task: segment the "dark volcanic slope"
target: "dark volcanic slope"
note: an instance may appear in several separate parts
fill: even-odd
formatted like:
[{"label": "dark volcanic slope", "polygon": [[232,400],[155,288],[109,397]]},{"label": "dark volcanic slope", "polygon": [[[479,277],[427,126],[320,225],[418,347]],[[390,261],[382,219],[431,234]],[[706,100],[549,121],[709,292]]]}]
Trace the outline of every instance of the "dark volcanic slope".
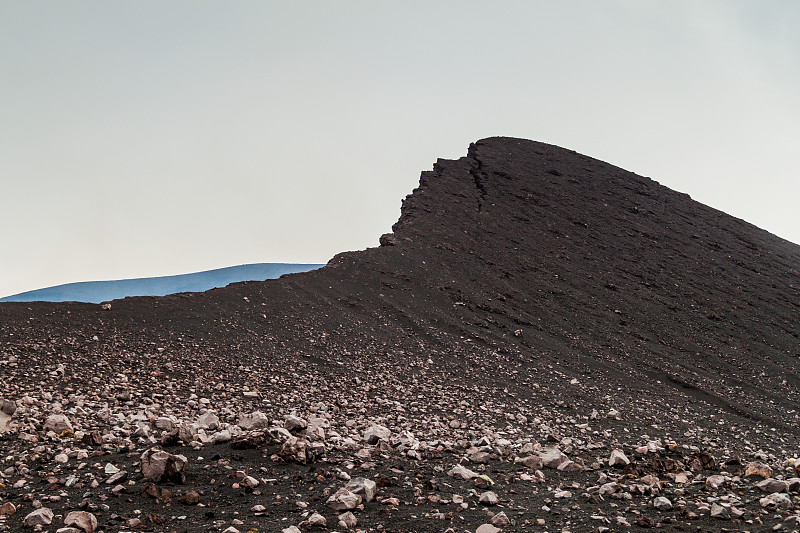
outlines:
[{"label": "dark volcanic slope", "polygon": [[[492,531],[489,519],[506,531],[611,531],[637,525],[670,531],[795,530],[800,521],[798,438],[799,247],[634,174],[567,150],[526,140],[492,138],[475,143],[463,159],[438,162],[406,200],[393,234],[381,237],[382,247],[338,255],[320,270],[199,293],[115,300],[110,308],[93,304],[1,303],[0,316],[0,531],[19,531],[54,514],[50,532],[74,520],[73,510],[91,511],[104,531],[258,531],[296,533],[324,519],[328,528],[382,533]],[[186,476],[154,477],[139,461],[155,444],[188,458]],[[363,477],[377,484],[377,497],[347,515],[340,500],[346,479]]]},{"label": "dark volcanic slope", "polygon": [[[110,313],[92,305],[0,304],[3,349],[36,343],[51,346],[45,353],[132,349],[154,343],[182,353],[213,353],[220,368],[253,357],[294,357],[302,352],[323,366],[349,352],[360,356],[347,364],[379,364],[403,367],[437,353],[443,375],[472,375],[477,382],[494,379],[515,385],[510,369],[557,369],[569,376],[586,374],[603,389],[619,386],[669,398],[677,392],[745,417],[795,429],[798,388],[798,309],[800,305],[800,247],[644,178],[575,152],[536,142],[507,138],[489,138],[471,145],[468,156],[455,161],[442,160],[421,176],[420,185],[403,203],[402,216],[394,228],[394,245],[339,255],[319,271],[263,283],[244,283],[202,294],[116,301]],[[501,371],[486,377],[474,359]],[[55,340],[62,335],[72,339],[72,345]],[[101,345],[85,341],[97,333]]]}]

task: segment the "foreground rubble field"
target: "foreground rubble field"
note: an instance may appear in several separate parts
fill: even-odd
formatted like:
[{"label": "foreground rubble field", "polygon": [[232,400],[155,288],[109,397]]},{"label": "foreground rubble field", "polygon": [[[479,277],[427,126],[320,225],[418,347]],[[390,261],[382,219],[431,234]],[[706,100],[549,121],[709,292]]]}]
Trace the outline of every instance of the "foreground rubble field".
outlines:
[{"label": "foreground rubble field", "polygon": [[205,293],[129,299],[101,304],[0,304],[0,531],[93,532],[435,532],[439,533],[640,531],[800,531],[798,322],[800,248],[634,174],[563,149],[519,139],[494,138],[476,142],[465,159],[438,162],[406,200],[394,233],[381,236],[381,247],[339,255],[320,270],[261,283],[243,283]]},{"label": "foreground rubble field", "polygon": [[[419,393],[411,403],[385,399],[379,389],[358,396],[343,390],[312,393],[320,384],[301,383],[304,394],[289,390],[272,398],[257,391],[218,387],[188,396],[138,389],[120,375],[114,387],[96,391],[49,391],[20,398],[3,441],[0,530],[93,531],[387,531],[552,531],[615,531],[624,528],[662,527],[671,530],[797,530],[800,483],[789,451],[771,446],[775,441],[724,443],[716,431],[679,432],[664,425],[642,426],[635,413],[603,406],[603,412],[577,405],[524,408],[511,397],[504,401],[487,397],[476,408],[447,394],[447,388],[431,383],[428,396]],[[421,402],[441,408],[441,415],[419,415]],[[39,384],[46,390],[64,379],[59,371],[54,378]]]}]

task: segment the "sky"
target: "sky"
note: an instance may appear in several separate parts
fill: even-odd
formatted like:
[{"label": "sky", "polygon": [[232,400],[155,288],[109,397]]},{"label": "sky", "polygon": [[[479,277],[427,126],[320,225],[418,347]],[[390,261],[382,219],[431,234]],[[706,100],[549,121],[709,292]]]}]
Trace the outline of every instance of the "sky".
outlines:
[{"label": "sky", "polygon": [[325,263],[338,252],[375,246],[399,216],[401,202],[438,158],[464,157],[470,142],[494,135],[528,138],[566,147],[646,176],[795,243],[800,243],[800,3],[794,0],[727,0],[379,1],[213,2],[204,0],[58,1],[11,0],[0,4],[0,296],[70,282],[179,274],[247,263],[276,262]]}]

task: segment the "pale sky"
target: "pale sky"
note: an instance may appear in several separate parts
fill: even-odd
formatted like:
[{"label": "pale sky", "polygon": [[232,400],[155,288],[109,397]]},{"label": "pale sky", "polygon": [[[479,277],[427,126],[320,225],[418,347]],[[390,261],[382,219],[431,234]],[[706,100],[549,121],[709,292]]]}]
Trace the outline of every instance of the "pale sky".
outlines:
[{"label": "pale sky", "polygon": [[437,158],[461,158],[472,141],[497,134],[554,143],[633,171],[799,244],[800,240],[800,3],[794,0],[702,0],[402,1],[260,1],[214,2],[198,0],[46,1],[8,0],[0,8],[0,297],[62,283],[178,274],[246,263],[273,262],[324,263],[338,252],[375,246],[399,216],[400,202]]}]

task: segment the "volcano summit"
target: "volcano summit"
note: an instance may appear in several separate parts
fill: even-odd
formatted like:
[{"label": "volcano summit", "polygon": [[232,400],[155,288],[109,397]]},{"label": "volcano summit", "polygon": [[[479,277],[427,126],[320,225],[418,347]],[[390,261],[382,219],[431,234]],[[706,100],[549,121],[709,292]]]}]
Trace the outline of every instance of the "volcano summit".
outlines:
[{"label": "volcano summit", "polygon": [[[0,420],[2,458],[0,496],[0,530],[21,530],[37,520],[52,531],[65,526],[70,512],[91,514],[102,531],[298,531],[321,527],[370,531],[599,531],[658,526],[663,529],[798,530],[800,481],[794,471],[798,443],[800,247],[645,178],[565,149],[522,139],[490,138],[471,144],[466,158],[438,161],[403,204],[401,217],[377,248],[340,254],[319,270],[262,282],[238,283],[203,293],[121,299],[108,304],[0,303],[0,360],[7,422]],[[153,472],[155,457],[166,458],[166,473]]]}]

